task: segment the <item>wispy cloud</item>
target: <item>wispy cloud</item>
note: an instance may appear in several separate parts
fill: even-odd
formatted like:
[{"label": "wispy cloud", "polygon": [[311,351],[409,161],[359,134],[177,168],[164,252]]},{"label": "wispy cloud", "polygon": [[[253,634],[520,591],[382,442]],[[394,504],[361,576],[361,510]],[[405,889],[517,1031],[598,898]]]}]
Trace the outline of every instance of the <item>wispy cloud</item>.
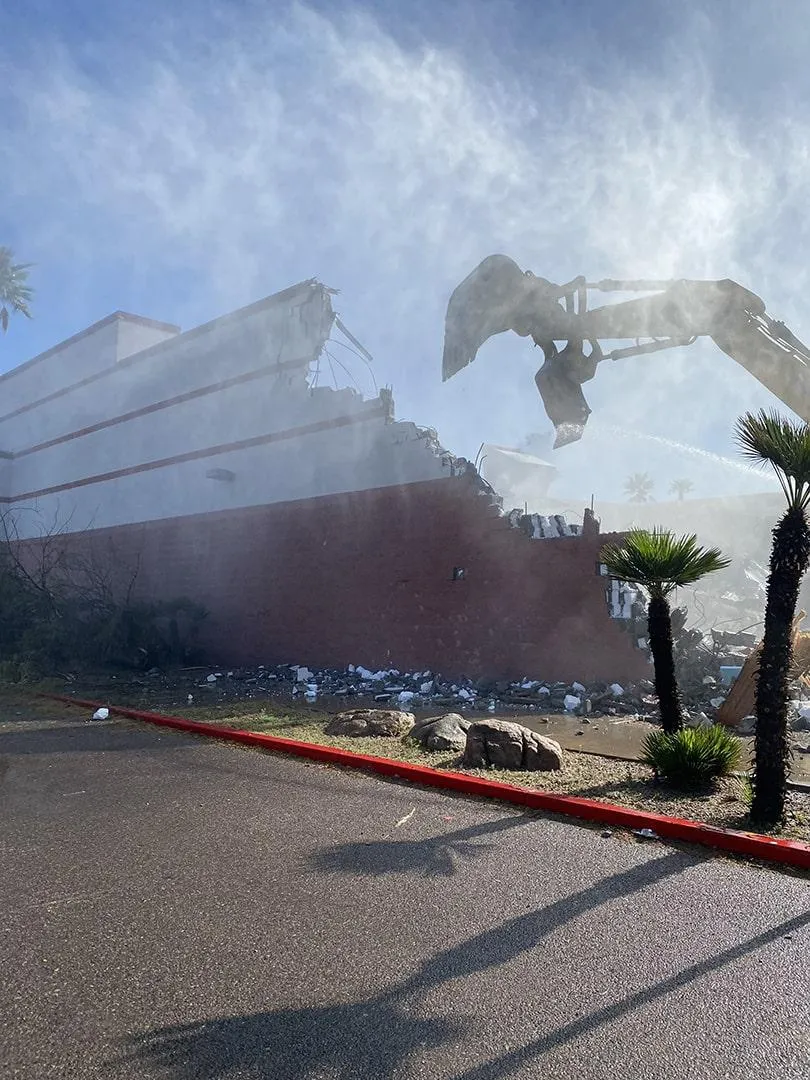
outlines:
[{"label": "wispy cloud", "polygon": [[[503,250],[544,276],[563,280],[573,276],[735,277],[756,290],[785,318],[796,316],[808,279],[801,252],[788,247],[790,214],[803,205],[810,179],[810,128],[801,117],[782,117],[763,138],[715,102],[710,54],[697,46],[707,27],[691,23],[662,51],[660,72],[592,83],[582,68],[541,52],[529,79],[490,63],[478,70],[460,52],[429,45],[407,49],[362,12],[332,18],[297,4],[283,12],[234,16],[235,8],[219,12],[203,39],[170,24],[161,31],[161,46],[148,55],[109,52],[103,76],[57,42],[37,68],[9,72],[19,108],[5,149],[13,203],[47,208],[35,225],[40,238],[84,252],[116,245],[124,258],[195,274],[207,305],[220,312],[314,273],[345,291],[339,302],[350,325],[378,356],[378,380],[393,382],[401,412],[438,427],[448,443],[472,456],[482,439],[509,442],[546,424],[531,381],[537,358],[523,342],[506,337],[486,347],[479,362],[442,388],[439,384],[442,320],[448,292],[483,256]],[[773,400],[729,360],[708,346],[610,367],[588,387],[591,404],[605,425],[620,423],[725,446],[737,411]],[[596,424],[593,437],[558,458],[573,474],[625,468]],[[175,318],[204,318],[192,305]]]}]

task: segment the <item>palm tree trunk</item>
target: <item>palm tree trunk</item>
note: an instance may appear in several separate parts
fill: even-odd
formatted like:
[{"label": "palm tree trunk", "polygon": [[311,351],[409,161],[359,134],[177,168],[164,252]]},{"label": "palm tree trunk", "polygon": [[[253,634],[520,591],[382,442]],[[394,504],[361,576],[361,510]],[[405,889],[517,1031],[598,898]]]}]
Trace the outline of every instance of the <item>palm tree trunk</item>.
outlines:
[{"label": "palm tree trunk", "polygon": [[651,596],[648,607],[648,636],[654,665],[655,687],[658,698],[662,724],[665,732],[673,734],[683,726],[683,716],[675,674],[670,608],[668,601],[664,596]]},{"label": "palm tree trunk", "polygon": [[764,629],[756,691],[756,730],[754,788],[751,817],[758,826],[776,826],[784,816],[789,765],[789,748],[787,726],[787,711],[789,695],[789,675],[792,658],[793,624],[802,577],[810,560],[810,525],[803,508],[790,508],[774,529],[768,581]]}]

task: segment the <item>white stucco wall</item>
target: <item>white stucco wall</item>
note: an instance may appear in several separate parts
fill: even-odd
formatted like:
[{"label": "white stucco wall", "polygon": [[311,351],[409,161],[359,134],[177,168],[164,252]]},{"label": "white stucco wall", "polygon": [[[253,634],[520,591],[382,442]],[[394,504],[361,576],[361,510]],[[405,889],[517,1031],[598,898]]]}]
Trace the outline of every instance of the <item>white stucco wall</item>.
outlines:
[{"label": "white stucco wall", "polygon": [[[365,400],[352,390],[309,389],[307,374],[331,329],[333,316],[328,294],[319,287],[305,286],[178,336],[172,329],[117,317],[6,377],[4,389],[9,390],[0,420],[0,448],[13,452],[13,460],[0,459],[0,496],[8,500],[4,510],[18,518],[21,535],[36,535],[47,520],[77,531],[438,478],[450,469],[410,424],[393,424],[383,399]],[[233,479],[210,479],[206,474],[213,469],[230,471]],[[230,444],[252,439],[260,444],[230,449]],[[195,460],[166,461],[192,453]],[[131,353],[133,346],[145,342],[147,347]],[[192,393],[191,400],[171,400]]]}]

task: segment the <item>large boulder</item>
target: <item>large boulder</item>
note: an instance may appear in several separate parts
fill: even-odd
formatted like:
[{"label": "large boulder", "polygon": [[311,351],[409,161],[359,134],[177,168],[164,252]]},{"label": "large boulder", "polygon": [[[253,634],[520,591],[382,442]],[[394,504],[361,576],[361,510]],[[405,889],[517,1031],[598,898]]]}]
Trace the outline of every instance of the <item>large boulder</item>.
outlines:
[{"label": "large boulder", "polygon": [[468,728],[463,765],[469,768],[484,768],[491,767],[514,770],[549,771],[561,770],[563,764],[562,749],[558,743],[517,723],[495,720],[482,720],[474,723]]},{"label": "large boulder", "polygon": [[325,730],[328,735],[359,736],[402,736],[414,726],[415,716],[411,713],[389,709],[357,709],[339,713],[330,722]]},{"label": "large boulder", "polygon": [[443,715],[420,719],[407,735],[427,750],[441,751],[454,750],[459,751],[465,748],[468,731],[471,725],[471,721],[456,713],[447,713]]}]

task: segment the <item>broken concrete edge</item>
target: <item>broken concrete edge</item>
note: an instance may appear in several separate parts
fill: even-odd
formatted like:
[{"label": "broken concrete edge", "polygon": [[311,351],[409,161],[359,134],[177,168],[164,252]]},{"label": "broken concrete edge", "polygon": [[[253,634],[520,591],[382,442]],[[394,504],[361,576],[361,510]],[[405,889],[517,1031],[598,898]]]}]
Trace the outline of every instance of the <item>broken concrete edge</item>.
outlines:
[{"label": "broken concrete edge", "polygon": [[95,710],[104,706],[113,714],[158,725],[330,764],[373,772],[475,797],[487,798],[593,822],[632,830],[649,829],[661,840],[669,839],[709,847],[734,855],[810,870],[810,844],[753,833],[743,832],[638,810],[575,796],[559,795],[462,774],[321,745],[199,722],[135,709],[42,692],[35,696],[72,706]]}]

